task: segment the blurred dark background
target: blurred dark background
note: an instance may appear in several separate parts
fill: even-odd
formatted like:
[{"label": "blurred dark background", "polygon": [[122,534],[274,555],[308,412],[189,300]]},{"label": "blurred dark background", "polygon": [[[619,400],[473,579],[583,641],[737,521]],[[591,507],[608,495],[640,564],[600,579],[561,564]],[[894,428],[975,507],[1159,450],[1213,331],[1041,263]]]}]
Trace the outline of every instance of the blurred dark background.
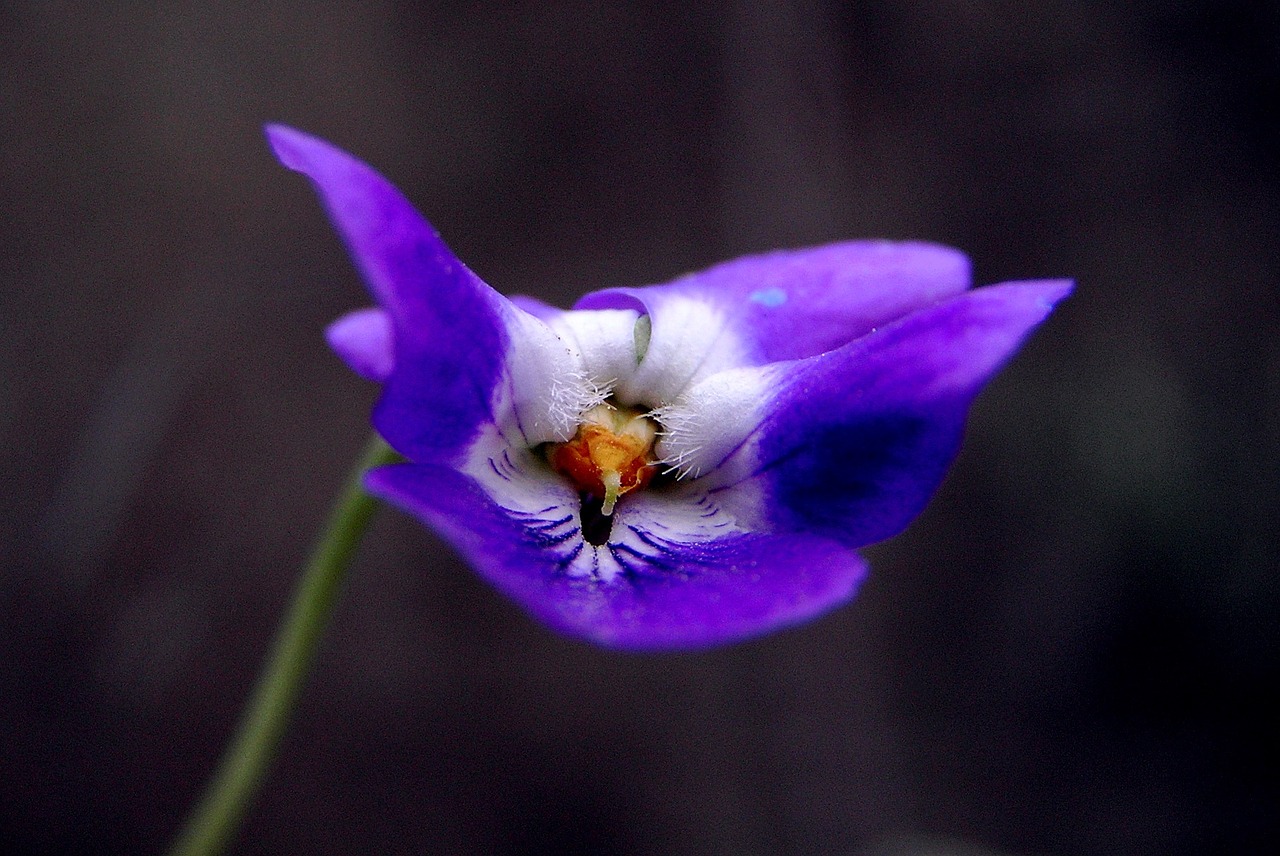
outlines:
[{"label": "blurred dark background", "polygon": [[1280,449],[1280,15],[1274,2],[896,2],[400,3],[5,3],[0,21],[0,326],[0,850],[8,854],[159,853],[213,767],[251,684],[310,540],[363,440],[375,388],[349,374],[322,344],[322,326],[368,299],[306,183],[269,157],[260,124],[281,120],[336,141],[391,176],[489,283],[566,304],[590,288],[653,282],[744,252],[865,236],[936,239],[970,252],[978,281],[1074,275],[1079,289],[976,405],[965,451],[931,508],[902,536],[870,550],[875,572],[856,601],[820,622],[711,653],[648,657],[613,654],[552,636],[477,580],[433,535],[392,510],[381,512],[361,553],[282,754],[235,850],[244,854],[754,854],[867,853],[1178,854],[1272,852],[1280,841],[1277,706]]}]

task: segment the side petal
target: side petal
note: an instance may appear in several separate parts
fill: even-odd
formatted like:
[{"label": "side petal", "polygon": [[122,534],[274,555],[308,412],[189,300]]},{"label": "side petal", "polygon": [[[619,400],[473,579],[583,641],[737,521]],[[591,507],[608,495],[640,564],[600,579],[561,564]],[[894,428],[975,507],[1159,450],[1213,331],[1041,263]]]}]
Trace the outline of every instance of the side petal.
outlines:
[{"label": "side petal", "polygon": [[[545,623],[564,633],[610,647],[639,650],[699,648],[743,639],[811,618],[851,598],[867,567],[856,553],[831,540],[800,534],[771,535],[734,532],[715,539],[680,542],[681,520],[664,530],[651,514],[635,513],[614,523],[629,530],[599,547],[586,544],[561,514],[565,507],[550,493],[543,515],[503,507],[471,477],[443,467],[399,465],[371,471],[366,480],[369,490],[418,516],[452,543],[484,577]],[[590,567],[611,562],[620,572],[610,575],[572,573],[572,565]],[[695,517],[699,510],[691,505],[686,512]]]},{"label": "side petal", "polygon": [[[763,499],[763,509],[776,531],[810,531],[856,548],[897,534],[926,506],[958,450],[968,409],[977,393],[1072,286],[1068,281],[1041,281],[985,287],[905,317],[833,352],[773,369],[774,393],[757,411],[758,428],[728,452],[705,478],[710,494],[732,513],[750,485]],[[714,413],[702,417],[714,423]]]},{"label": "side petal", "polygon": [[933,244],[913,242],[859,241],[739,258],[658,286],[610,289],[586,295],[575,305],[577,309],[630,308],[652,315],[652,340],[648,358],[654,375],[681,377],[686,387],[722,369],[809,357],[837,348],[883,324],[966,290],[971,282],[968,259],[957,250]]},{"label": "side petal", "polygon": [[392,324],[390,318],[384,310],[375,307],[351,312],[329,325],[326,331],[326,339],[331,347],[351,369],[364,378],[378,382],[385,382],[394,368],[394,349]]},{"label": "side petal", "polygon": [[380,307],[389,315],[393,333],[394,365],[374,414],[374,424],[393,447],[413,460],[458,461],[484,425],[493,422],[509,435],[520,434],[522,442],[535,443],[568,436],[580,402],[589,398],[579,359],[544,323],[516,307],[484,283],[454,256],[431,226],[389,182],[366,164],[328,143],[288,127],[273,125],[267,127],[267,137],[283,165],[309,176]]}]

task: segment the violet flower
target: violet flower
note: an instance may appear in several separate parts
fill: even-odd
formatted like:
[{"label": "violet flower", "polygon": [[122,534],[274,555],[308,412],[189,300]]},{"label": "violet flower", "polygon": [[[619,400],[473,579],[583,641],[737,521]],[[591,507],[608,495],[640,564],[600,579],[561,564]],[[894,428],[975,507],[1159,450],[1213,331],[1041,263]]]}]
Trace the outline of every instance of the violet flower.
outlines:
[{"label": "violet flower", "polygon": [[700,647],[737,640],[811,618],[849,599],[867,571],[855,549],[897,534],[922,510],[957,452],[968,407],[983,385],[1071,287],[1067,280],[1018,282],[969,291],[969,264],[959,251],[931,244],[858,241],[736,259],[659,286],[593,291],[566,312],[527,298],[505,299],[464,266],[394,187],[371,168],[327,143],[287,127],[270,126],[268,136],[281,162],[311,178],[379,306],[340,318],[328,331],[330,344],[356,372],[385,385],[372,421],[385,440],[410,462],[371,470],[366,488],[420,518],[452,543],[484,577],[555,629],[609,646],[636,649]]}]

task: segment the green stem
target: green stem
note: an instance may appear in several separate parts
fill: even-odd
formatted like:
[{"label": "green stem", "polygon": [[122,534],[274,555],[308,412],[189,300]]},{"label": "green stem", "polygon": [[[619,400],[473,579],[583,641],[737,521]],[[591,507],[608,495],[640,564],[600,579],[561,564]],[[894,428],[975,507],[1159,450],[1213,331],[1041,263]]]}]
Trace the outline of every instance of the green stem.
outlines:
[{"label": "green stem", "polygon": [[361,478],[368,468],[400,459],[376,434],[364,449],[359,462],[332,511],[295,590],[293,600],[235,734],[203,796],[171,850],[169,856],[211,856],[222,852],[233,836],[249,804],[263,780],[290,717],[335,604],[348,565],[376,508],[376,501],[362,489]]}]

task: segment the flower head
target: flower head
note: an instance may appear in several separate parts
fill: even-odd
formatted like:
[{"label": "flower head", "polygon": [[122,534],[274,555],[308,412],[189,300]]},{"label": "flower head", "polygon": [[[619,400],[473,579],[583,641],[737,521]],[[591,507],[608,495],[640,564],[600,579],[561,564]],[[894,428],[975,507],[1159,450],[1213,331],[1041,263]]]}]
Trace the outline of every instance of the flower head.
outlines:
[{"label": "flower head", "polygon": [[372,423],[409,462],[370,471],[367,489],[416,515],[448,539],[482,575],[549,625],[602,644],[635,649],[699,647],[741,639],[810,618],[850,599],[867,568],[855,549],[897,534],[922,510],[958,449],[968,408],[975,395],[1070,288],[1069,281],[1021,281],[969,291],[968,259],[955,250],[930,244],[862,241],[741,258],[654,287],[609,289],[588,294],[567,312],[528,298],[504,298],[465,267],[394,187],[368,166],[317,138],[272,125],[267,136],[281,162],[311,178],[378,304],[335,321],[327,333],[331,345],[355,371],[384,385]]}]

